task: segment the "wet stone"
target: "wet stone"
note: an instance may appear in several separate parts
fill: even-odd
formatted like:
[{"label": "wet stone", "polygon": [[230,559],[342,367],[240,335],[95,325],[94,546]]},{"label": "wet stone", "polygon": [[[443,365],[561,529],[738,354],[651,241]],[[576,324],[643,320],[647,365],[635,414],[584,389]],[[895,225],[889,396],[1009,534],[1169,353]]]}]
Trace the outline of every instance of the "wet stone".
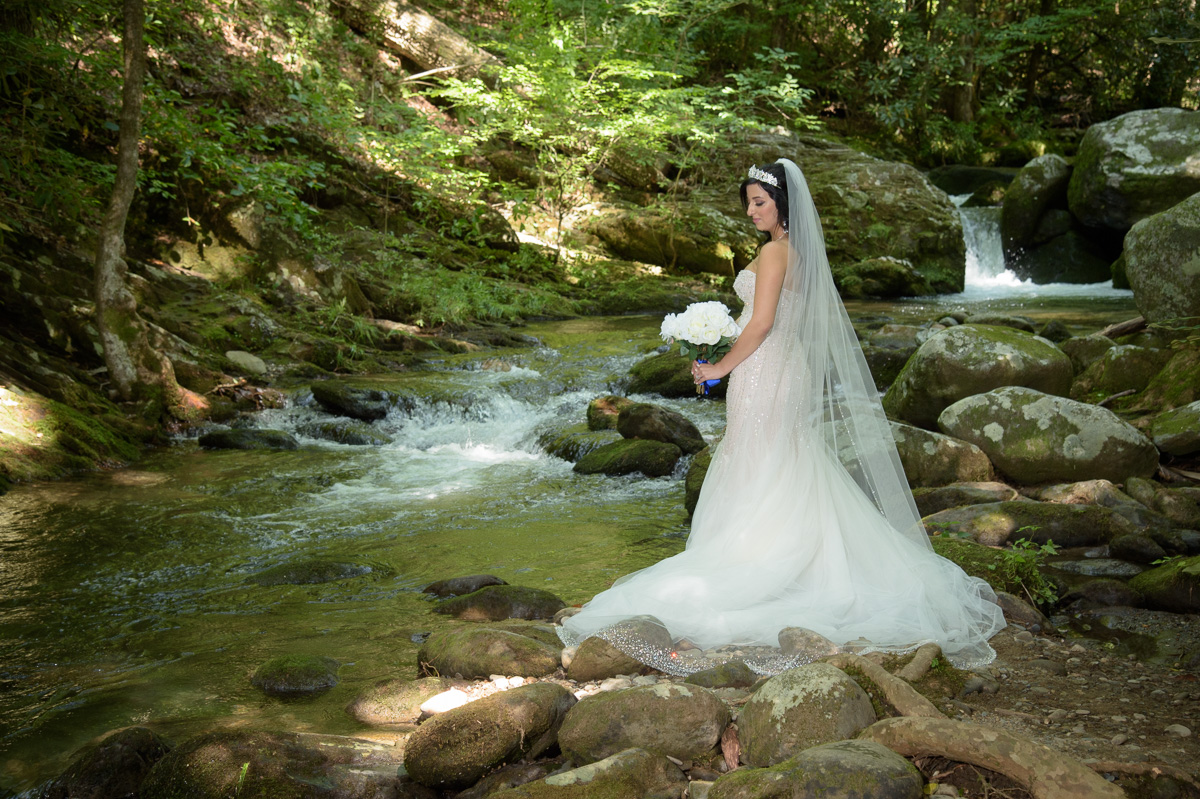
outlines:
[{"label": "wet stone", "polygon": [[251,679],[252,684],[269,695],[287,697],[318,694],[338,684],[337,670],[340,664],[332,658],[312,655],[283,655],[269,660],[258,667]]}]

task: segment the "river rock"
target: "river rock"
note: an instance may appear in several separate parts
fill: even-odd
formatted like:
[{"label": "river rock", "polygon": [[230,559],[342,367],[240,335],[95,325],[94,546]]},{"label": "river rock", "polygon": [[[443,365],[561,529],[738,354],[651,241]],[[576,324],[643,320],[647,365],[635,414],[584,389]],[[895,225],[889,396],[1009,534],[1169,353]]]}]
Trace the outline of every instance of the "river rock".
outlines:
[{"label": "river rock", "polygon": [[373,726],[388,726],[415,723],[422,714],[421,707],[426,701],[451,688],[453,684],[450,680],[439,677],[429,677],[414,680],[396,679],[384,679],[363,690],[346,708],[347,713],[361,723]]},{"label": "river rock", "polygon": [[1023,598],[1002,590],[996,590],[997,604],[1001,607],[1005,620],[1010,624],[1014,624],[1032,631],[1051,632],[1055,629],[1048,618],[1032,604]]},{"label": "river rock", "polygon": [[280,430],[245,428],[221,430],[206,433],[197,440],[200,446],[209,449],[263,450],[297,450],[300,444],[291,433]]},{"label": "river rock", "polygon": [[743,688],[752,686],[758,681],[759,675],[752,671],[744,661],[734,660],[714,667],[693,673],[686,678],[683,682],[711,689],[726,688]]},{"label": "river rock", "polygon": [[1118,345],[1109,349],[1085,369],[1073,382],[1070,394],[1073,399],[1085,400],[1129,390],[1143,391],[1171,357],[1171,351],[1132,345]]},{"label": "river rock", "polygon": [[1200,555],[1170,561],[1158,567],[1143,572],[1130,580],[1129,587],[1144,595],[1146,607],[1180,613],[1200,613]]},{"label": "river rock", "polygon": [[1109,544],[1109,553],[1111,557],[1139,564],[1149,564],[1166,557],[1167,553],[1151,536],[1138,533],[1115,537]]},{"label": "river rock", "polygon": [[749,765],[763,767],[775,765],[810,747],[850,738],[876,720],[869,697],[847,674],[828,664],[814,663],[784,672],[766,681],[750,698],[739,715],[738,724],[743,761]]},{"label": "river rock", "polygon": [[676,445],[686,454],[695,454],[707,446],[698,428],[689,420],[681,414],[663,407],[647,403],[639,403],[631,405],[620,411],[617,423],[617,431],[627,439],[638,439],[658,441]]},{"label": "river rock", "polygon": [[821,797],[829,799],[919,799],[924,795],[924,781],[919,771],[909,761],[882,745],[871,741],[844,740],[809,748],[769,768],[740,769],[718,778],[708,795],[708,799],[757,799],[803,797]]},{"label": "river rock", "polygon": [[612,395],[606,395],[590,401],[587,408],[586,417],[588,429],[593,431],[604,430],[616,430],[618,417],[621,412],[635,404],[634,401],[622,396]]},{"label": "river rock", "polygon": [[938,487],[913,489],[913,495],[919,512],[922,517],[948,509],[962,506],[1016,500],[1019,496],[1017,490],[1003,483],[990,481],[966,482]]},{"label": "river rock", "polygon": [[309,387],[314,399],[328,412],[368,422],[384,418],[390,409],[400,400],[394,393],[376,388],[353,386],[339,380],[331,380],[314,383]]},{"label": "river rock", "polygon": [[614,429],[590,430],[583,424],[576,424],[565,428],[546,432],[539,436],[538,445],[548,454],[573,463],[577,462],[590,453],[606,445],[623,440],[622,436]]},{"label": "river rock", "polygon": [[1169,208],[1200,191],[1200,177],[1193,165],[1200,157],[1200,112],[1171,108],[1134,111],[1089,127],[1078,148],[1068,190],[1069,208],[1083,225],[1125,231],[1139,221]]},{"label": "river rock", "polygon": [[470,786],[496,767],[525,758],[534,759],[557,744],[560,726],[577,699],[568,691],[555,683],[537,682],[496,693],[429,719],[408,738],[404,754],[404,767],[411,778],[424,785],[440,789],[460,789]]},{"label": "river rock", "polygon": [[[1125,518],[1136,527],[1149,531],[1166,532],[1173,526],[1169,519],[1119,489],[1109,480],[1100,479],[1026,489],[1022,492],[1027,496],[1040,501],[1067,504],[1097,505],[1109,508]],[[1142,478],[1130,478],[1135,484]],[[1149,499],[1153,502],[1153,491]]]},{"label": "river rock", "polygon": [[605,206],[594,208],[585,225],[585,230],[600,239],[608,250],[621,258],[677,269],[687,273],[707,273],[731,276],[753,259],[757,241],[745,225],[710,205],[678,199],[670,206]]},{"label": "river rock", "polygon": [[392,437],[377,430],[368,423],[355,420],[343,420],[336,421],[316,422],[300,426],[297,430],[300,434],[313,438],[354,446],[382,446],[392,442]]},{"label": "river rock", "polygon": [[1130,476],[1149,476],[1158,468],[1158,451],[1143,434],[1107,409],[1019,386],[1009,386],[960,400],[941,412],[938,423],[943,432],[979,446],[999,470],[1019,483],[1032,484],[1054,481],[1075,481],[1101,478],[1120,483]]},{"label": "river rock", "polygon": [[[1011,262],[1011,269],[1018,277],[1031,280],[1036,284],[1057,283],[1090,284],[1111,282],[1113,274],[1112,261],[1117,255],[1104,239],[1091,238],[1085,231],[1071,229],[1055,236],[1044,243],[1030,247]],[[1043,222],[1050,221],[1053,211],[1043,218]]]},{"label": "river rock", "polygon": [[247,582],[263,586],[319,584],[358,577],[371,573],[371,567],[353,563],[319,560],[307,560],[296,563],[284,564],[264,570],[247,578]]},{"label": "river rock", "polygon": [[1200,401],[1157,415],[1151,422],[1149,432],[1154,443],[1162,452],[1177,456],[1185,456],[1200,452]]},{"label": "river rock", "polygon": [[993,476],[992,465],[985,453],[977,446],[948,436],[897,422],[891,422],[891,431],[907,478],[910,484],[917,487],[938,486],[961,482],[981,482],[991,480]]},{"label": "river rock", "polygon": [[1178,408],[1200,400],[1200,347],[1183,347],[1175,352],[1170,361],[1150,382],[1146,389],[1125,409],[1136,412],[1159,413]]},{"label": "river rock", "polygon": [[459,619],[471,621],[497,621],[505,619],[552,619],[557,611],[565,607],[565,603],[557,596],[545,590],[521,586],[505,585],[490,585],[469,594],[443,600],[435,605],[434,612],[453,616]]},{"label": "river rock", "polygon": [[1108,578],[1098,578],[1075,586],[1060,599],[1062,605],[1071,607],[1073,611],[1121,606],[1128,607],[1140,607],[1144,600],[1140,593],[1121,580]]},{"label": "river rock", "polygon": [[467,679],[487,679],[494,673],[508,676],[539,677],[553,673],[559,667],[560,655],[559,648],[527,635],[505,630],[473,626],[468,628],[435,632],[426,641],[417,654],[419,672],[431,676],[460,676]]},{"label": "river rock", "polygon": [[258,667],[251,678],[251,684],[270,695],[284,697],[290,697],[322,693],[338,684],[337,672],[340,665],[337,660],[328,657],[311,655],[284,655],[270,659]]},{"label": "river rock", "polygon": [[[655,393],[668,398],[696,397],[696,387],[690,371],[691,362],[674,351],[650,356],[637,363],[630,369],[631,380],[628,391],[636,394]],[[724,379],[716,387],[710,387],[710,396],[723,397],[728,380]]]},{"label": "river rock", "polygon": [[559,743],[564,753],[576,762],[586,763],[598,761],[629,748],[642,748],[685,761],[702,757],[713,751],[730,719],[729,709],[715,693],[700,686],[669,683],[651,685],[600,693],[584,698],[571,710],[559,733]]},{"label": "river rock", "polygon": [[365,740],[339,736],[236,730],[220,730],[186,741],[160,760],[142,784],[139,799],[226,799],[230,797],[293,797],[297,799],[355,799],[359,797],[391,797],[396,793],[398,747]]},{"label": "river rock", "polygon": [[602,760],[549,776],[544,779],[492,795],[489,799],[589,799],[596,796],[605,799],[677,799],[690,787],[686,776],[668,757],[641,749],[634,748],[625,750]]},{"label": "river rock", "polygon": [[[1135,302],[1144,317],[1152,323],[1180,317],[1200,317],[1200,224],[1200,178],[1196,178],[1196,193],[1169,209],[1136,223],[1125,237],[1126,274],[1134,293]],[[1200,136],[1196,136],[1195,158],[1200,159]],[[1193,117],[1200,118],[1200,113],[1193,112]]]},{"label": "river rock", "polygon": [[1051,343],[1019,331],[997,326],[963,325],[938,332],[929,338],[910,359],[884,397],[883,406],[890,416],[930,430],[935,428],[942,411],[957,401],[1003,386],[1026,386],[1050,394],[1065,396],[1070,388],[1072,371],[1069,359]]},{"label": "river rock", "polygon": [[980,325],[989,325],[1010,328],[1032,334],[1036,331],[1036,324],[1027,317],[1023,317],[989,312],[982,312],[969,315],[963,324]]},{"label": "river rock", "polygon": [[1092,334],[1085,336],[1072,337],[1061,342],[1057,345],[1069,357],[1076,375],[1084,372],[1092,363],[1100,358],[1110,349],[1118,345],[1113,340],[1100,334]]},{"label": "river rock", "polygon": [[1045,212],[1052,207],[1066,208],[1067,187],[1070,179],[1071,169],[1067,161],[1059,155],[1047,154],[1029,161],[1018,173],[1006,190],[1000,218],[1000,232],[1006,265],[1013,269],[1013,264],[1019,263],[1025,250],[1036,243],[1039,224]]},{"label": "river rock", "polygon": [[41,787],[34,795],[40,799],[118,799],[122,797],[137,796],[139,787],[153,766],[170,751],[170,746],[159,734],[145,727],[131,727],[111,733],[95,744],[84,748],[60,775]]},{"label": "river rock", "polygon": [[923,339],[917,339],[920,335],[929,333],[928,329],[912,325],[886,324],[875,331],[863,345],[863,353],[877,388],[882,391],[890,386]]},{"label": "river rock", "polygon": [[602,446],[588,453],[575,464],[574,471],[581,474],[602,474],[616,476],[640,472],[649,477],[659,477],[671,474],[683,454],[682,450],[674,444],[651,440],[637,439],[627,439]]},{"label": "river rock", "polygon": [[[541,759],[534,762],[520,762],[504,766],[490,773],[466,790],[455,794],[453,799],[483,799],[545,778],[562,770],[564,765],[561,757],[550,760]],[[435,794],[434,799],[439,795]]]},{"label": "river rock", "polygon": [[685,509],[690,519],[694,511],[709,467],[711,463],[712,449],[707,447],[694,455],[685,475],[684,485],[685,493]]},{"label": "river rock", "polygon": [[642,674],[651,669],[623,652],[604,639],[597,637],[591,637],[584,640],[579,646],[567,667],[566,674],[567,678],[579,682],[602,680],[621,675]]},{"label": "river rock", "polygon": [[972,166],[957,164],[951,164],[933,168],[926,173],[927,179],[935,186],[950,195],[960,195],[971,194],[995,182],[1006,186],[1013,181],[1018,171],[1008,167],[1004,168]]},{"label": "river rock", "polygon": [[1018,500],[952,508],[924,517],[925,527],[966,536],[985,546],[1001,546],[1024,537],[1040,545],[1050,541],[1061,547],[1094,546],[1107,543],[1114,537],[1136,532],[1137,527],[1110,509],[1086,505],[1064,505],[1023,500]]},{"label": "river rock", "polygon": [[935,293],[926,278],[910,261],[889,256],[868,258],[852,264],[840,264],[832,268],[834,283],[841,297],[845,299],[927,296]]},{"label": "river rock", "polygon": [[509,583],[493,575],[470,575],[441,580],[430,584],[423,589],[424,593],[440,597],[460,596],[473,593],[488,586],[503,586]]}]

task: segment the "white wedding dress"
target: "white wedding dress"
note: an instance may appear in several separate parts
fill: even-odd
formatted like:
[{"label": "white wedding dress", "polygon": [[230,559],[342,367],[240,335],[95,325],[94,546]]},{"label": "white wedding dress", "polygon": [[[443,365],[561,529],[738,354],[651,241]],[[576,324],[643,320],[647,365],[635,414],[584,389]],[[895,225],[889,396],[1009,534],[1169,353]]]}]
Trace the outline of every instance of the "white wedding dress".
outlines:
[{"label": "white wedding dress", "polygon": [[[892,526],[823,438],[776,422],[821,410],[804,407],[801,391],[782,414],[774,388],[782,371],[801,369],[784,336],[773,329],[761,345],[731,372],[727,396],[727,429],[714,453],[695,511],[685,551],[617,581],[559,627],[562,640],[572,646],[591,636],[601,636],[636,659],[668,673],[686,674],[732,658],[744,659],[758,673],[776,673],[830,653],[829,642],[842,651],[909,651],[927,642],[937,643],[951,662],[961,667],[981,666],[995,658],[987,639],[1006,624],[990,587],[934,553],[925,541],[901,534]],[[738,323],[743,325],[753,313],[755,275],[749,268],[738,275],[733,287],[746,306]],[[816,632],[811,648],[785,652],[779,649],[779,633],[789,627]],[[647,635],[645,625],[621,623],[648,617],[666,629],[667,635]]]}]

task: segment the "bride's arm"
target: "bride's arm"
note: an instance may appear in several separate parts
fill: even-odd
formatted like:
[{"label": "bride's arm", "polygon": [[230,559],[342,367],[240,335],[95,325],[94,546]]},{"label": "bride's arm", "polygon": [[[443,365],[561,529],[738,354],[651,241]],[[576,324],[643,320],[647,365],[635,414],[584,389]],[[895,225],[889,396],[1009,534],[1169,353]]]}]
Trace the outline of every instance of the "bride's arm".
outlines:
[{"label": "bride's arm", "polygon": [[739,364],[751,355],[762,343],[772,328],[787,264],[788,245],[785,240],[765,244],[760,254],[756,275],[754,300],[752,316],[729,352],[718,363],[694,365],[693,373],[697,381],[724,378]]}]

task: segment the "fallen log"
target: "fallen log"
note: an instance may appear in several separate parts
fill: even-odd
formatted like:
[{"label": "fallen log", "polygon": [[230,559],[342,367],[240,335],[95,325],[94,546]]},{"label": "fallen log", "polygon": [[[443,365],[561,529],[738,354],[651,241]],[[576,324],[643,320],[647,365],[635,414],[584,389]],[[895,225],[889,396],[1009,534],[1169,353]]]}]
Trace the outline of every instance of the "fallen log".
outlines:
[{"label": "fallen log", "polygon": [[1138,332],[1146,327],[1147,323],[1144,317],[1139,316],[1132,319],[1110,325],[1099,331],[1099,335],[1114,339],[1123,336]]},{"label": "fallen log", "polygon": [[333,7],[334,15],[361,35],[374,40],[417,64],[428,74],[446,74],[462,78],[479,77],[491,86],[493,78],[488,75],[487,67],[498,67],[502,63],[497,57],[477,46],[429,13],[399,0],[335,0]]},{"label": "fallen log", "polygon": [[952,760],[967,763],[1001,773],[1019,783],[1037,799],[1126,799],[1125,792],[1075,758],[1013,733],[976,724],[945,719],[904,717],[885,719],[867,728],[857,738],[877,742],[905,757],[936,755]]},{"label": "fallen log", "polygon": [[938,718],[944,718],[943,714],[927,699],[906,682],[888,672],[877,664],[858,655],[842,653],[829,658],[825,661],[839,669],[851,668],[858,671],[873,682],[883,694],[885,699],[903,716]]}]

